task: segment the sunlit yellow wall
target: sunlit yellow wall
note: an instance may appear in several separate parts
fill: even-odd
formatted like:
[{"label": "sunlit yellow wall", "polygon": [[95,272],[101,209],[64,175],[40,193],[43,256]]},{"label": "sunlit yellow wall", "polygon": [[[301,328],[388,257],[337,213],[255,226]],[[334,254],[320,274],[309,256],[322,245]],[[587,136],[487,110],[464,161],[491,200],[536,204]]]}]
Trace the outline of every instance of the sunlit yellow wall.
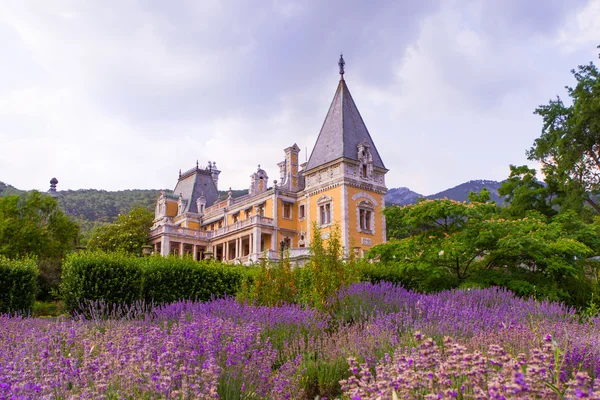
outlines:
[{"label": "sunlit yellow wall", "polygon": [[278,219],[277,217],[278,223],[278,227],[286,229],[291,229],[295,230],[298,229],[297,215],[298,209],[296,202],[292,204],[291,217],[292,217],[291,221],[290,219],[283,218],[283,209],[284,201],[278,199]]},{"label": "sunlit yellow wall", "polygon": [[[348,187],[347,197],[348,205],[348,219],[349,247],[359,247],[365,251],[369,249],[374,245],[382,243],[382,228],[382,211],[381,207],[383,200],[383,195],[365,190],[351,187]],[[359,203],[364,200],[371,201],[366,197],[360,197],[352,201],[352,197],[359,193],[367,193],[375,199],[378,204],[374,204],[374,234],[370,234],[363,232],[358,232],[358,226],[359,228],[357,212],[358,204]],[[372,244],[371,246],[363,245],[361,239],[363,237],[371,239]]]},{"label": "sunlit yellow wall", "polygon": [[270,198],[266,200],[264,207],[264,216],[270,218],[274,218],[273,213],[273,200]]},{"label": "sunlit yellow wall", "polygon": [[[307,222],[310,230],[314,221],[318,224],[319,220],[319,208],[317,203],[319,199],[323,196],[332,197],[332,222],[337,224],[341,229],[342,211],[342,206],[341,199],[342,187],[336,187],[329,190],[315,194],[310,197],[310,221]],[[321,228],[321,232],[328,232],[330,228]]]},{"label": "sunlit yellow wall", "polygon": [[173,217],[177,215],[178,207],[178,203],[176,202],[167,201],[166,204],[166,215],[169,217]]}]

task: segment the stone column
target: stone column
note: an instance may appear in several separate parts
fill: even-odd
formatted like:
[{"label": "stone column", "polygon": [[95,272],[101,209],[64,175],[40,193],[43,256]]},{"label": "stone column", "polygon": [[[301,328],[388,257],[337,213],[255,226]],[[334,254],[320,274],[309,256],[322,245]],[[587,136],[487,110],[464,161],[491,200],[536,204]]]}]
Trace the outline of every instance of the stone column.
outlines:
[{"label": "stone column", "polygon": [[194,261],[198,261],[197,258],[197,247],[198,247],[197,245],[193,245],[192,247],[193,251],[193,259]]},{"label": "stone column", "polygon": [[253,252],[257,254],[261,254],[261,231],[259,227],[254,227],[253,231],[254,241],[254,245]]},{"label": "stone column", "polygon": [[229,259],[229,241],[226,241],[223,246],[223,260],[225,261]]},{"label": "stone column", "polygon": [[165,257],[169,255],[170,243],[169,237],[163,236],[161,241],[161,245],[160,254]]},{"label": "stone column", "polygon": [[182,242],[180,242],[179,251],[179,256],[182,257],[183,257],[184,253],[184,243]]}]

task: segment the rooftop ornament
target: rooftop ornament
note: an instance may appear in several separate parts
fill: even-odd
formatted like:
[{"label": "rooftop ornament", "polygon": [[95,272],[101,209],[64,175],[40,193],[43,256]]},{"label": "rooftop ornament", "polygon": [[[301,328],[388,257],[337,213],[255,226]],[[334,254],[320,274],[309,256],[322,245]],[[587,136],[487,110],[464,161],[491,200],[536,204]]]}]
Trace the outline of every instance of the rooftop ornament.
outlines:
[{"label": "rooftop ornament", "polygon": [[343,54],[341,52],[339,61],[338,63],[340,76],[341,80],[344,80],[343,76],[345,72],[344,70],[345,62],[343,58]]}]

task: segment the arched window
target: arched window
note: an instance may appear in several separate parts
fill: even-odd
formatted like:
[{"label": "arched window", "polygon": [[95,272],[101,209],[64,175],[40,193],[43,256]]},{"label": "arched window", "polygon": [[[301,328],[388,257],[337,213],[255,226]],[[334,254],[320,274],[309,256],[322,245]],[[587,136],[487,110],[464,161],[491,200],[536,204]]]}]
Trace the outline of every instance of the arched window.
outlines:
[{"label": "arched window", "polygon": [[371,235],[374,231],[374,207],[372,203],[368,201],[362,201],[358,203],[357,211],[358,217],[358,226],[359,232],[370,233]]}]

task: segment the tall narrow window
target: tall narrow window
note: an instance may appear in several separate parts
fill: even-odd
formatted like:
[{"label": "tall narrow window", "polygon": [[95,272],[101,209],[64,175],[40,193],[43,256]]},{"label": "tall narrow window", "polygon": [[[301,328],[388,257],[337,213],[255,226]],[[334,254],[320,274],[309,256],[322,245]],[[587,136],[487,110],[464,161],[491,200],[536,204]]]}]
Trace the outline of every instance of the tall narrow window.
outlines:
[{"label": "tall narrow window", "polygon": [[298,209],[298,215],[299,219],[304,219],[305,217],[305,207],[304,205],[300,205]]},{"label": "tall narrow window", "polygon": [[374,211],[374,207],[370,202],[366,201],[361,201],[358,205],[358,211],[357,215],[358,219],[358,227],[360,232],[373,233],[374,227],[374,217],[373,219]]},{"label": "tall narrow window", "polygon": [[328,225],[332,223],[332,210],[333,198],[323,195],[317,200],[318,212],[318,221],[319,225],[323,226]]},{"label": "tall narrow window", "polygon": [[363,178],[367,178],[367,166],[368,165],[364,164],[362,166],[362,176]]},{"label": "tall narrow window", "polygon": [[292,205],[291,203],[283,202],[282,217],[286,219],[291,219],[292,217]]},{"label": "tall narrow window", "polygon": [[331,223],[331,203],[327,203],[327,204],[320,205],[320,224],[322,225],[326,225]]}]

